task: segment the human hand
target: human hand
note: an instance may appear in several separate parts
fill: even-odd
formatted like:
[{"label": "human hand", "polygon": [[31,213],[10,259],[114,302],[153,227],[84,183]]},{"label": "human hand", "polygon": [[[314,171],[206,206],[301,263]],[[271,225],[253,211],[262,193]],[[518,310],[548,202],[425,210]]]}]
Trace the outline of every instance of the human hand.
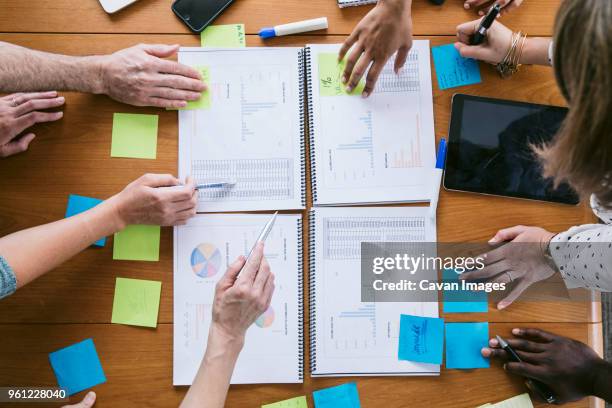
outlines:
[{"label": "human hand", "polygon": [[90,408],[94,405],[96,400],[96,396],[95,392],[91,391],[86,394],[86,395],[82,401],[76,404],[66,405],[61,408]]},{"label": "human hand", "polygon": [[152,106],[164,108],[181,108],[186,106],[188,101],[194,101],[199,99],[205,87],[197,70],[177,62],[163,59],[173,55],[178,51],[179,45],[153,45],[141,44],[117,52],[110,55],[101,57],[102,87],[101,93],[105,93],[115,100],[137,106]]},{"label": "human hand", "polygon": [[246,331],[260,315],[266,311],[270,304],[272,295],[274,291],[274,276],[271,272],[270,267],[263,254],[264,243],[258,242],[247,262],[245,257],[239,257],[234,263],[230,265],[224,276],[219,281],[216,287],[212,315],[214,331],[227,339],[234,341],[242,342]]},{"label": "human hand", "polygon": [[516,226],[498,231],[489,243],[494,245],[510,241],[510,244],[503,245],[483,255],[485,268],[464,273],[459,276],[459,279],[471,281],[476,280],[509,284],[513,285],[512,289],[504,299],[498,303],[498,309],[504,309],[520,296],[528,287],[534,283],[547,279],[556,273],[556,269],[546,257],[546,250],[551,240],[555,234],[538,227]]},{"label": "human hand", "polygon": [[499,0],[495,1],[487,0],[465,0],[464,5],[464,9],[478,9],[478,14],[482,16],[489,12],[490,8],[494,6],[495,4],[499,4],[502,8],[501,9],[500,15],[503,15],[518,8],[523,2],[523,0]]},{"label": "human hand", "polygon": [[364,98],[369,96],[373,90],[380,74],[389,58],[397,52],[395,59],[395,72],[398,73],[405,63],[412,44],[411,0],[381,0],[359,23],[341,47],[339,54],[339,61],[343,60],[349,49],[353,48],[347,60],[346,67],[341,81],[347,85],[347,91],[351,92],[356,87],[368,68],[369,68],[363,93]]},{"label": "human hand", "polygon": [[114,203],[121,230],[125,225],[136,224],[159,225],[163,226],[182,225],[196,213],[197,195],[193,179],[187,178],[185,185],[181,185],[180,181],[171,175],[165,174],[146,174],[129,184],[123,191],[108,200]]},{"label": "human hand", "polygon": [[496,338],[490,339],[488,348],[484,348],[480,351],[484,357],[498,358],[505,362],[504,368],[507,372],[540,381],[549,387],[554,393],[559,404],[578,400],[588,395],[599,395],[598,387],[609,388],[610,384],[605,384],[601,374],[611,369],[607,363],[603,360],[586,344],[541,330],[535,329],[522,329],[516,328],[511,331],[516,338],[506,339],[508,343],[516,352],[523,362],[509,362],[509,356],[500,346]]},{"label": "human hand", "polygon": [[43,112],[42,110],[59,107],[65,103],[64,97],[58,97],[57,92],[34,93],[21,93],[13,94],[0,98],[0,158],[2,158],[26,151],[34,138],[36,137],[34,133],[30,133],[22,134],[25,130],[38,123],[57,121],[63,117],[63,112]]},{"label": "human hand", "polygon": [[470,45],[470,38],[477,30],[482,19],[461,24],[457,28],[457,37],[459,41],[455,43],[455,47],[463,57],[481,60],[493,64],[500,63],[506,55],[511,45],[512,31],[499,22],[495,21],[489,29],[488,29],[483,43],[475,46]]}]

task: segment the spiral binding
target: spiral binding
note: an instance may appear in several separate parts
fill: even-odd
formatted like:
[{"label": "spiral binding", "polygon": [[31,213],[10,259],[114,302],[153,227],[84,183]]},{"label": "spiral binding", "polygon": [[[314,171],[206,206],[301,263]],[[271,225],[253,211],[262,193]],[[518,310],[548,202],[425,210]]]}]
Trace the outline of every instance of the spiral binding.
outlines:
[{"label": "spiral binding", "polygon": [[313,200],[313,204],[316,204],[318,200],[317,189],[316,154],[315,156],[314,127],[314,116],[313,89],[311,63],[311,49],[307,46],[304,51],[305,67],[305,72],[307,87],[308,108],[309,140],[310,165],[311,175],[311,188]]},{"label": "spiral binding", "polygon": [[299,380],[303,382],[304,372],[304,348],[303,331],[304,333],[303,324],[303,243],[302,245],[303,237],[302,219],[301,218],[297,220],[298,240],[298,249],[297,253],[298,259],[298,329],[298,362]]},{"label": "spiral binding", "polygon": [[316,227],[315,219],[316,215],[314,208],[309,211],[309,321],[310,325],[309,329],[310,363],[310,371],[312,375],[316,370],[316,323],[315,302],[316,298],[315,287],[316,283],[315,270],[315,255],[316,251],[315,244],[316,240],[315,225]]},{"label": "spiral binding", "polygon": [[300,68],[299,87],[299,91],[300,131],[300,137],[301,141],[300,145],[301,153],[301,185],[302,193],[301,198],[302,206],[306,207],[306,155],[305,126],[305,109],[304,105],[305,101],[305,71],[302,67],[304,66],[304,51],[299,49],[298,56],[298,63]]}]

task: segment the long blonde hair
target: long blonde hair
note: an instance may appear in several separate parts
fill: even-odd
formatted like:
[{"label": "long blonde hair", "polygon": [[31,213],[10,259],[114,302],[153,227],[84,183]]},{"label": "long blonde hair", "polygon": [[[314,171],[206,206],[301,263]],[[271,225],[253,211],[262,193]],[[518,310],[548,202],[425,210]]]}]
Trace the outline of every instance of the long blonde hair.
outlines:
[{"label": "long blonde hair", "polygon": [[612,114],[612,0],[565,0],[561,5],[556,17],[555,23],[553,65],[557,82],[569,106],[569,113],[554,140],[550,145],[535,149],[543,164],[544,176],[553,178],[555,185],[567,181],[584,197],[594,193],[603,206],[612,208]]}]

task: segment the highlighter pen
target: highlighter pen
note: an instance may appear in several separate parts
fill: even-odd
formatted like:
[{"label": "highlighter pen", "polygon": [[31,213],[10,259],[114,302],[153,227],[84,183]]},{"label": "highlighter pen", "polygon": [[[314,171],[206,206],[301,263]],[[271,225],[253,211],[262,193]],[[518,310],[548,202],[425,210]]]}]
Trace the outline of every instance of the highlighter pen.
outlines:
[{"label": "highlighter pen", "polygon": [[[276,211],[268,222],[264,226],[246,258],[245,265],[244,264],[243,269],[246,265],[252,254],[255,248],[259,242],[265,243],[266,240],[275,223],[279,211]],[[242,271],[242,269],[238,275],[239,276]]]},{"label": "highlighter pen", "polygon": [[272,27],[267,27],[260,29],[259,36],[263,39],[273,38],[278,36],[282,36],[301,33],[326,29],[328,28],[328,21],[326,17],[321,17],[321,18],[285,24]]},{"label": "highlighter pen", "polygon": [[[545,401],[550,404],[554,404],[556,402],[556,398],[553,392],[544,384],[534,379],[526,378],[526,384],[528,388],[536,393]],[[500,346],[509,356],[512,361],[517,362],[522,362],[521,358],[518,355],[510,345],[502,338],[498,335],[495,335],[498,341]]]},{"label": "highlighter pen", "polygon": [[447,149],[446,140],[442,138],[439,144],[437,156],[436,165],[433,171],[431,184],[431,188],[429,214],[430,219],[435,219],[436,215],[437,208],[441,183],[445,164],[446,153]]},{"label": "highlighter pen", "polygon": [[486,36],[486,32],[491,26],[494,21],[501,10],[501,6],[499,4],[495,4],[489,11],[487,15],[483,18],[477,30],[471,37],[470,41],[470,45],[477,45],[481,44],[484,40]]}]

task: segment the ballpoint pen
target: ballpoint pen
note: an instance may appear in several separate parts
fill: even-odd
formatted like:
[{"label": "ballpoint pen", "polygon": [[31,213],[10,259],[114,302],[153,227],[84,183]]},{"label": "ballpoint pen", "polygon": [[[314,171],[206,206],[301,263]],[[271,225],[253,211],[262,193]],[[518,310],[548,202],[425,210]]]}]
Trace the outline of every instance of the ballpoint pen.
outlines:
[{"label": "ballpoint pen", "polygon": [[495,4],[489,11],[487,15],[483,18],[475,33],[472,36],[470,40],[470,45],[477,45],[481,44],[484,40],[486,36],[486,32],[491,26],[495,20],[497,16],[501,10],[501,6],[499,4]]},{"label": "ballpoint pen", "polygon": [[[258,243],[265,243],[266,240],[275,223],[278,213],[278,211],[273,214],[273,215],[269,221],[265,225],[261,231],[257,239],[248,254],[245,263],[245,267],[252,254]],[[242,271],[238,274],[239,276]]]},{"label": "ballpoint pen", "polygon": [[437,156],[436,165],[433,171],[433,175],[431,185],[430,204],[429,211],[429,215],[430,219],[435,220],[439,196],[441,182],[444,170],[447,147],[446,144],[446,140],[442,138],[439,144]]},{"label": "ballpoint pen", "polygon": [[224,181],[226,180],[222,181],[218,181],[209,183],[201,183],[196,185],[195,188],[196,190],[205,189],[212,189],[217,188],[232,187],[237,184],[235,180],[230,180]]},{"label": "ballpoint pen", "polygon": [[[526,379],[526,384],[528,388],[536,393],[545,401],[551,404],[556,403],[556,398],[553,392],[549,388],[549,387],[537,380],[529,378]],[[495,335],[498,341],[500,346],[508,355],[510,359],[515,362],[522,362],[522,360],[511,346],[503,338],[498,335]]]}]

